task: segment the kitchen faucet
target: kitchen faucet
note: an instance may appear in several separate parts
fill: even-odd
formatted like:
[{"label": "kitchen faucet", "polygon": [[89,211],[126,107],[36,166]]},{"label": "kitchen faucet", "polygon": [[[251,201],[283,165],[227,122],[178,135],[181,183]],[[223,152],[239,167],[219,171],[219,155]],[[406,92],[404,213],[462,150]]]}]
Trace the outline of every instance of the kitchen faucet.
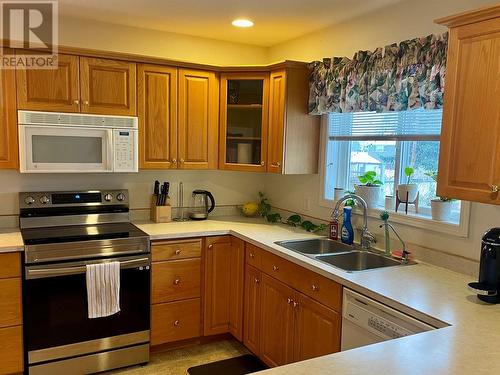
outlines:
[{"label": "kitchen faucet", "polygon": [[368,229],[368,220],[367,205],[365,200],[361,197],[355,194],[348,194],[343,197],[337,201],[336,205],[332,213],[332,218],[338,219],[339,215],[339,209],[342,203],[350,199],[352,199],[356,201],[362,206],[363,210],[363,226],[361,230],[361,241],[360,239],[361,248],[366,250],[370,249],[371,243],[376,241],[375,237],[372,235]]}]

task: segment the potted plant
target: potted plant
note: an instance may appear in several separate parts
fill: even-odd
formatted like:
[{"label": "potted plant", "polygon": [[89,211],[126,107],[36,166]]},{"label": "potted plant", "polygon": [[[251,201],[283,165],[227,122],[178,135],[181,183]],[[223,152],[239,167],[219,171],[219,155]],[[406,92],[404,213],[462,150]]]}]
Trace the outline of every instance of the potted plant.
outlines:
[{"label": "potted plant", "polygon": [[403,170],[407,178],[406,184],[398,184],[397,189],[398,196],[400,201],[404,203],[410,203],[414,202],[417,198],[418,194],[418,185],[410,182],[415,171],[412,167],[407,167]]},{"label": "potted plant", "polygon": [[372,171],[368,171],[364,174],[358,177],[359,182],[360,180],[361,185],[355,185],[355,193],[366,201],[368,207],[371,208],[378,206],[381,199],[381,195],[382,191],[381,186],[384,184],[380,180],[376,178],[376,172]]},{"label": "potted plant", "polygon": [[[453,200],[449,198],[437,196],[437,197],[431,200],[431,214],[433,220],[442,221],[449,221],[451,217],[452,204]],[[424,174],[430,177],[437,183],[437,175],[438,177],[437,171],[430,171]]]}]

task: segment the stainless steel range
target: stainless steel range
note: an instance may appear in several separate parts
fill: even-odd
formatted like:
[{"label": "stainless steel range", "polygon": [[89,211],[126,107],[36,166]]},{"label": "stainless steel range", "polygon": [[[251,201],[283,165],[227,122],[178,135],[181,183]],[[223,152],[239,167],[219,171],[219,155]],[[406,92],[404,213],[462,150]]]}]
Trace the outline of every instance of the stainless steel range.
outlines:
[{"label": "stainless steel range", "polygon": [[[148,235],[129,222],[128,190],[104,191],[37,192],[19,193],[20,217],[20,226],[25,246],[23,274],[23,303],[25,366],[29,374],[87,374],[149,361],[150,322],[150,248]],[[120,261],[120,311],[114,315],[93,319],[88,319],[86,265],[112,261]]]}]

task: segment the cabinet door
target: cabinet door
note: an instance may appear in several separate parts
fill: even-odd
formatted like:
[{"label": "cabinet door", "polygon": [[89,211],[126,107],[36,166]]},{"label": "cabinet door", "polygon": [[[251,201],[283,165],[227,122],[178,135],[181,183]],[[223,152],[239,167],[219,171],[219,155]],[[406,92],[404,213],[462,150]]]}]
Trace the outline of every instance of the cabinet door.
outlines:
[{"label": "cabinet door", "polygon": [[13,326],[15,327],[0,328],[0,350],[0,374],[10,374],[21,373],[23,370],[23,357],[22,334],[22,326]]},{"label": "cabinet door", "polygon": [[204,335],[211,335],[225,333],[229,332],[230,310],[230,302],[231,290],[230,286],[231,264],[231,240],[229,236],[224,236],[220,237],[206,237],[205,266],[204,321]]},{"label": "cabinet door", "polygon": [[249,171],[266,171],[265,165],[267,152],[269,87],[269,73],[260,74],[240,73],[229,73],[221,76],[220,124],[219,169]]},{"label": "cabinet door", "polygon": [[244,272],[245,252],[244,241],[235,237],[231,237],[231,243],[230,286],[230,297],[229,301],[230,305],[229,318],[229,331],[234,337],[240,341],[243,341],[243,304],[244,282]]},{"label": "cabinet door", "polygon": [[[283,69],[283,71],[272,72],[270,79],[270,94],[269,117],[269,129],[268,152],[268,162],[267,171],[274,173],[281,173],[283,165],[284,145],[284,133],[286,109],[286,73]],[[299,154],[301,150],[294,150]]]},{"label": "cabinet door", "polygon": [[443,114],[437,194],[441,196],[479,202],[500,204],[500,108],[499,104],[500,82],[500,17],[485,21],[452,28],[449,35],[446,80],[446,91]]},{"label": "cabinet door", "polygon": [[218,137],[218,80],[216,74],[212,72],[179,69],[179,87],[178,106],[179,110],[178,129],[178,168],[183,169],[217,169]]},{"label": "cabinet door", "polygon": [[80,78],[81,88],[82,112],[89,113],[111,115],[123,115],[136,116],[136,64],[128,62],[115,60],[81,57],[80,60]]},{"label": "cabinet door", "polygon": [[163,66],[140,64],[138,68],[138,100],[140,169],[168,169],[177,167],[177,69]]},{"label": "cabinet door", "polygon": [[267,364],[272,367],[286,364],[293,361],[294,347],[293,349],[294,329],[294,320],[295,310],[293,307],[295,293],[293,289],[269,276],[262,274],[261,295],[260,334],[260,358]]},{"label": "cabinet door", "polygon": [[298,304],[294,305],[297,310],[295,335],[294,344],[294,361],[300,361],[340,351],[341,319],[340,314],[329,308],[300,293],[299,292]]},{"label": "cabinet door", "polygon": [[251,266],[247,265],[245,273],[244,324],[244,331],[243,342],[246,347],[259,357],[260,355],[260,331],[261,301],[261,276],[260,271]]},{"label": "cabinet door", "polygon": [[17,116],[15,99],[16,95],[15,90],[15,71],[7,69],[2,69],[0,72],[0,169],[12,168],[13,169],[18,168],[18,149],[17,126]]},{"label": "cabinet door", "polygon": [[79,90],[79,56],[59,54],[58,57],[58,65],[57,69],[16,69],[17,86],[18,109],[48,111],[75,112],[80,112]]}]

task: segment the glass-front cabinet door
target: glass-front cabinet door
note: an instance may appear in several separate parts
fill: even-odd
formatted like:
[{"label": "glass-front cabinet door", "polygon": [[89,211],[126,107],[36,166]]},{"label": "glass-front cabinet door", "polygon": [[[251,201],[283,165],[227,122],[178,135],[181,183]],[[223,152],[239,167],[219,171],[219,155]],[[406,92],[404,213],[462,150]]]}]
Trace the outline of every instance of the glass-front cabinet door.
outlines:
[{"label": "glass-front cabinet door", "polygon": [[246,73],[242,74],[236,73],[223,73],[221,77],[220,140],[220,153],[219,168],[223,169],[247,171],[266,171],[268,124],[269,80],[269,73]]}]

